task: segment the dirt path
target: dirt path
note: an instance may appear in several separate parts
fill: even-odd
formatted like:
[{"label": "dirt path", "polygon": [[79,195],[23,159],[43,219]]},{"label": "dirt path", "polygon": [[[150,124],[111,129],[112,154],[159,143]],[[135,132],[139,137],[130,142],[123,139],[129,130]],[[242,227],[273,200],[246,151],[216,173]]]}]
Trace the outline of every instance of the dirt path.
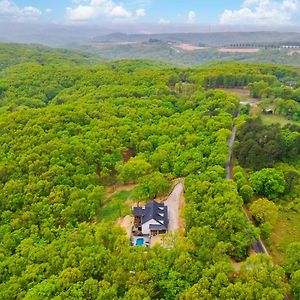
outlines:
[{"label": "dirt path", "polygon": [[126,216],[123,218],[118,219],[117,223],[116,224],[121,227],[125,229],[126,231],[127,236],[130,238],[131,236],[131,231],[133,224],[133,219],[135,219],[131,216]]},{"label": "dirt path", "polygon": [[164,203],[168,206],[169,226],[169,231],[174,231],[179,229],[179,224],[180,204],[180,199],[184,189],[183,182],[179,182],[174,188],[172,192]]}]

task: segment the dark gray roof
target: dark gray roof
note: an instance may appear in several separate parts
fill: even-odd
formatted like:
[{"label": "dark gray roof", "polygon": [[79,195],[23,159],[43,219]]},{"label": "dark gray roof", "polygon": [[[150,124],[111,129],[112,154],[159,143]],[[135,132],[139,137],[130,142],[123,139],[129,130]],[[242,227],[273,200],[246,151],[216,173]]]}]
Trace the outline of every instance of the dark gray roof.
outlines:
[{"label": "dark gray roof", "polygon": [[134,207],[134,216],[143,216],[144,214],[144,209],[141,207]]},{"label": "dark gray roof", "polygon": [[[144,224],[150,220],[154,219],[156,221],[161,225],[155,225],[164,227],[160,229],[165,230],[167,230],[168,226],[168,208],[164,204],[158,203],[155,201],[151,201],[143,208],[139,207],[135,207],[134,210],[134,215],[137,216],[141,216],[142,218],[142,224]],[[154,225],[150,225],[150,227],[152,226],[156,226]]]}]

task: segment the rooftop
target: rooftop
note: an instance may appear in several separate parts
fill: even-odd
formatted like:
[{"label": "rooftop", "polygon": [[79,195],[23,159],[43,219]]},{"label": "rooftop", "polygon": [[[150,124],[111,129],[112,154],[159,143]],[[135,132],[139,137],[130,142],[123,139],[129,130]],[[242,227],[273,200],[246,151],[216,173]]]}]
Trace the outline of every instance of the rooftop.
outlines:
[{"label": "rooftop", "polygon": [[161,225],[150,225],[151,230],[152,229],[163,229],[167,230],[168,226],[168,208],[164,204],[156,202],[157,201],[151,201],[143,207],[135,207],[134,210],[134,216],[138,216],[142,218],[142,224],[144,224],[153,219],[159,223]]}]

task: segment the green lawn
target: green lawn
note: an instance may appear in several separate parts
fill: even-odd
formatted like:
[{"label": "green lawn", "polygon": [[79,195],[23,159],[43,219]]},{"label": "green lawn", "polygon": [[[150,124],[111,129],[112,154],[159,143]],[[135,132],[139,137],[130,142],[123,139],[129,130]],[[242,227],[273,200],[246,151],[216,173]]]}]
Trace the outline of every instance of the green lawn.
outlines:
[{"label": "green lawn", "polygon": [[121,191],[114,194],[110,197],[105,200],[105,204],[100,208],[99,209],[97,215],[97,221],[116,221],[118,218],[126,216],[131,214],[130,199],[133,190],[129,191]]},{"label": "green lawn", "polygon": [[283,126],[289,123],[292,124],[300,125],[300,123],[295,121],[289,120],[286,118],[282,116],[278,115],[270,115],[260,114],[262,120],[265,125],[280,124],[282,126]]},{"label": "green lawn", "polygon": [[293,242],[300,242],[300,212],[289,211],[285,211],[281,210],[279,214],[278,222],[274,227],[271,237],[272,249],[272,253],[275,262],[280,264],[284,262],[285,257],[285,253],[289,244]]},{"label": "green lawn", "polygon": [[[265,125],[279,124],[282,126],[284,126],[289,123],[291,124],[300,125],[300,122],[295,122],[297,121],[290,120],[283,116],[274,114],[263,114],[261,108],[260,108],[256,105],[251,107],[250,114],[260,116],[262,120]],[[274,106],[270,105],[269,104],[269,108],[274,109]]]}]

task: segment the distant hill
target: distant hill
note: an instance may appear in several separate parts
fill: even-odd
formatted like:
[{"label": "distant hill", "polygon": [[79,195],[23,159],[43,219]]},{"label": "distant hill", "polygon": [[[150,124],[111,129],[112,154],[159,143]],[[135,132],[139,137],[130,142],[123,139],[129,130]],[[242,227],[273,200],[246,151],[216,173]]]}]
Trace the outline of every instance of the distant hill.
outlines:
[{"label": "distant hill", "polygon": [[101,42],[139,42],[144,43],[149,41],[149,39],[160,40],[164,42],[181,43],[189,43],[197,45],[206,45],[212,47],[220,47],[232,44],[243,43],[275,43],[296,42],[300,42],[300,33],[292,32],[269,32],[259,31],[257,32],[223,32],[201,33],[181,33],[159,34],[134,34],[114,33],[95,37],[91,41],[96,43]]},{"label": "distant hill", "polygon": [[46,24],[24,23],[0,23],[0,41],[4,42],[21,43],[32,44],[30,43],[48,45],[46,46],[65,47],[74,43],[82,43],[87,42],[97,35],[102,35],[110,33],[111,31],[101,27],[87,26],[72,26],[57,24]]},{"label": "distant hill", "polygon": [[0,71],[8,67],[22,63],[36,63],[42,65],[56,64],[81,65],[90,65],[103,60],[103,56],[102,58],[101,55],[89,52],[84,52],[76,50],[66,49],[52,48],[44,46],[38,45],[10,44],[0,43]]}]

